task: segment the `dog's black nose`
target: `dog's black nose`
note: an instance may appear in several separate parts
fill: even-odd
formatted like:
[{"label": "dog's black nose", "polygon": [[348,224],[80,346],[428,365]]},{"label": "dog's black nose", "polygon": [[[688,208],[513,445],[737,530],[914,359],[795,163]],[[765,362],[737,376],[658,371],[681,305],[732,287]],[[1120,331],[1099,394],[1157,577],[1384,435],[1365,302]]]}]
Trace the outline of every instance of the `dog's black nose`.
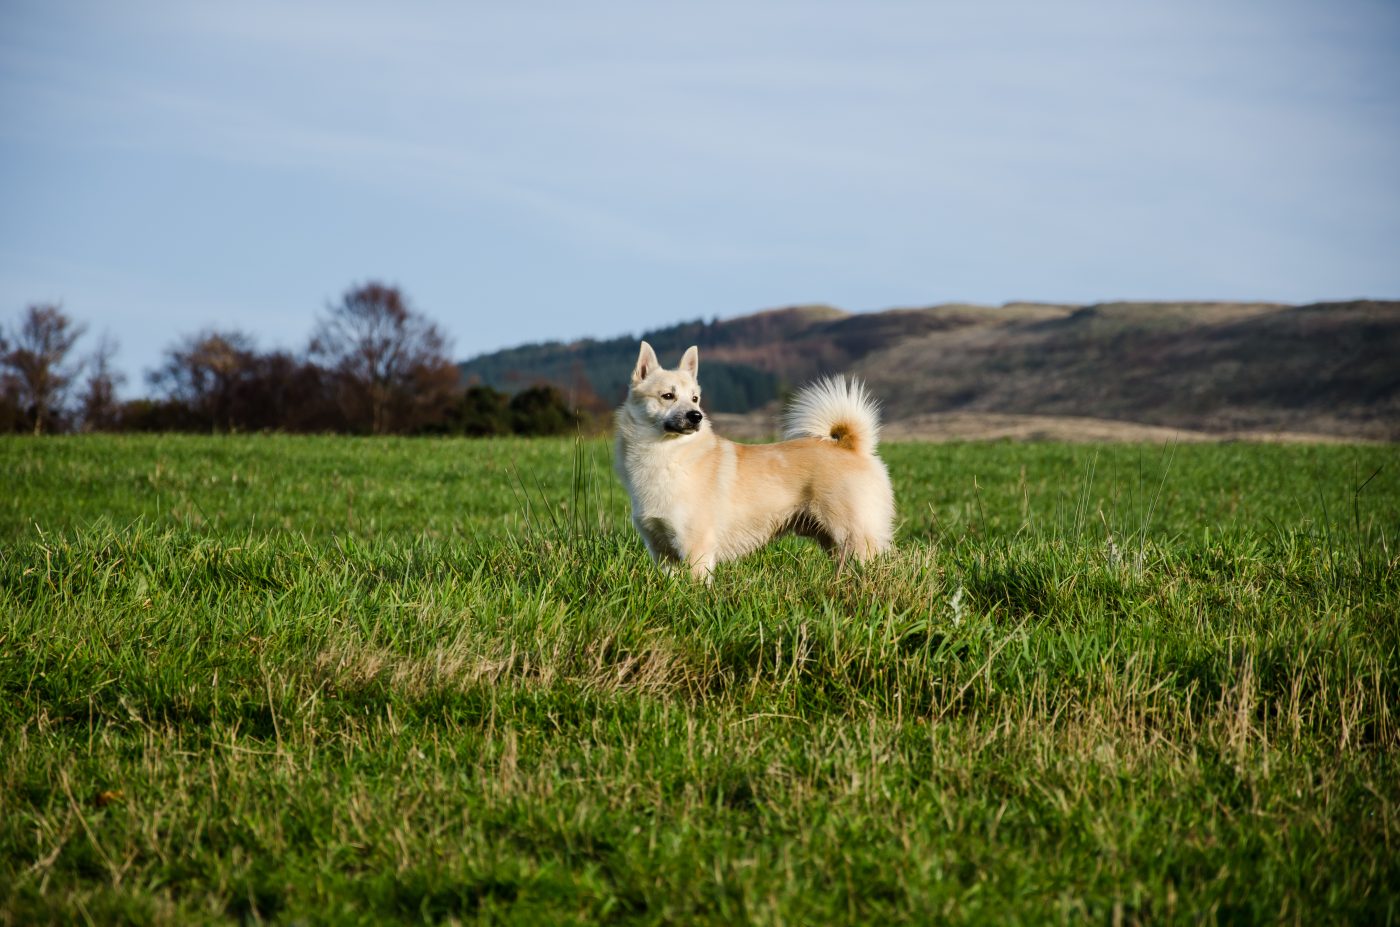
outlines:
[{"label": "dog's black nose", "polygon": [[698,410],[691,410],[686,413],[686,419],[693,425],[697,425],[703,420],[703,413]]}]

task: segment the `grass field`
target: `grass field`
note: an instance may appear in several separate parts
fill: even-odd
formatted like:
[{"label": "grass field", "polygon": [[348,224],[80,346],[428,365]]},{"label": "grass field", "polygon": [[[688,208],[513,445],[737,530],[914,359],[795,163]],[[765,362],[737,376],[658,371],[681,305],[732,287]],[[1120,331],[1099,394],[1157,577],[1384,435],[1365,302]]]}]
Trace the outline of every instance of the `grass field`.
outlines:
[{"label": "grass field", "polygon": [[134,437],[0,438],[0,923],[461,921],[677,923],[1400,922],[1400,456],[1394,447],[955,445],[886,447],[900,510],[898,555],[839,577],[814,546],[787,541],[721,571],[709,589],[657,574],[630,529],[604,444],[555,441]]}]

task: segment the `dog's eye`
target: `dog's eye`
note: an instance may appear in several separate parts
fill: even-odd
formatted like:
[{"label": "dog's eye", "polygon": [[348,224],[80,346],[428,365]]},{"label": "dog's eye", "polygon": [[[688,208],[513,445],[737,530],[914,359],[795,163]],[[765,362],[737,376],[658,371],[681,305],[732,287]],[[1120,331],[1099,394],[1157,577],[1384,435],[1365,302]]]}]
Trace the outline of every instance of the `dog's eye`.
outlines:
[{"label": "dog's eye", "polygon": [[698,400],[698,395],[692,397],[692,402],[693,402],[698,404],[699,398]]},{"label": "dog's eye", "polygon": [[672,392],[666,392],[660,395],[663,400],[671,401],[675,399],[675,394]]}]

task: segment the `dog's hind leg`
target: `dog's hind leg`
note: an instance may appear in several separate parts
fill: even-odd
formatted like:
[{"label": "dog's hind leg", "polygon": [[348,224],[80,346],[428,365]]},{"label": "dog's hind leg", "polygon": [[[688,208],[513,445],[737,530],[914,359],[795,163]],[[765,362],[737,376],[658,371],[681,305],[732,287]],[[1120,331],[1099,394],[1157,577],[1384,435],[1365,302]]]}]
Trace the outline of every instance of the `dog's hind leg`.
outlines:
[{"label": "dog's hind leg", "polygon": [[847,531],[833,531],[832,544],[828,549],[836,562],[838,575],[842,573],[848,561],[853,559],[858,563],[862,563],[888,550],[891,545],[887,530],[881,530],[878,522],[864,525],[857,525]]},{"label": "dog's hind leg", "polygon": [[809,536],[815,537],[836,562],[838,576],[842,573],[849,561],[863,562],[887,550],[890,546],[889,529],[885,525],[882,513],[858,510],[853,506],[843,506],[835,510],[827,509],[818,514],[819,528],[810,532]]}]

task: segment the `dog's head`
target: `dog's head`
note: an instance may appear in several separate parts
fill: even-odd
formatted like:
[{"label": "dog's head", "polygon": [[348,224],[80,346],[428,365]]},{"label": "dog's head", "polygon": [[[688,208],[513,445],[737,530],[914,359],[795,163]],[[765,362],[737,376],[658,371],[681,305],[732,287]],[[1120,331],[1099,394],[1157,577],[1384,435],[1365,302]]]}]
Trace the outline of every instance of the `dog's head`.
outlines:
[{"label": "dog's head", "polygon": [[708,428],[700,403],[701,391],[698,382],[698,349],[693,345],[685,352],[676,370],[662,368],[652,347],[643,340],[631,378],[628,397],[622,411],[637,425],[653,430],[659,437],[674,437],[694,434]]}]

